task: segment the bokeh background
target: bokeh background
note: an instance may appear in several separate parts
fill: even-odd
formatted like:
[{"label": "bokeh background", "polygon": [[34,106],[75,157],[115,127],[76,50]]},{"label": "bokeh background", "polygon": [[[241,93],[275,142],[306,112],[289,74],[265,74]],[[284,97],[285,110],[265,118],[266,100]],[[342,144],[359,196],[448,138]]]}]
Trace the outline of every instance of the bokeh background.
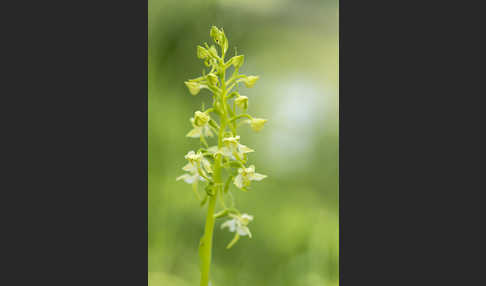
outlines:
[{"label": "bokeh background", "polygon": [[196,56],[196,45],[206,42],[210,43],[209,30],[212,25],[223,27],[230,43],[229,55],[234,54],[234,47],[246,57],[241,73],[259,75],[260,79],[253,89],[239,88],[240,93],[250,98],[249,113],[257,117],[269,118],[268,123],[259,134],[245,127],[241,128],[242,143],[257,151],[248,157],[257,167],[257,171],[270,176],[261,182],[254,183],[252,191],[247,193],[234,191],[237,208],[255,216],[250,226],[254,239],[243,238],[229,251],[224,248],[232,238],[232,233],[218,229],[222,221],[217,221],[215,228],[212,273],[212,286],[307,285],[335,286],[339,284],[338,146],[338,0],[228,0],[214,1],[174,0],[149,0],[149,49],[148,56],[149,78],[149,124],[148,129],[149,153],[148,250],[149,286],[199,286],[198,245],[204,227],[206,208],[200,208],[189,184],[174,181],[182,172],[181,168],[185,163],[184,154],[198,146],[198,140],[184,137],[191,128],[189,119],[205,100],[209,106],[209,93],[205,91],[196,96],[191,96],[184,85],[184,80],[199,76],[204,66]]}]

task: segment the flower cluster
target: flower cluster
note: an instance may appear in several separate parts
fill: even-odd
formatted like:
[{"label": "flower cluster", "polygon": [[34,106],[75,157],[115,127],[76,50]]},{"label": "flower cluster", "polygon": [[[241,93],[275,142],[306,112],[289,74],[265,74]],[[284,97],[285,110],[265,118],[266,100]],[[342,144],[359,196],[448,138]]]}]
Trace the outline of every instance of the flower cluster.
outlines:
[{"label": "flower cluster", "polygon": [[[186,173],[176,178],[194,186],[196,194],[200,183],[204,184],[204,198],[200,198],[202,207],[208,203],[208,216],[206,224],[214,224],[214,219],[227,217],[229,220],[221,224],[221,228],[226,228],[236,234],[227,247],[231,248],[241,235],[251,237],[251,233],[247,225],[254,219],[251,215],[240,213],[234,206],[231,185],[240,190],[249,191],[252,181],[260,181],[268,176],[255,172],[255,165],[248,165],[248,154],[255,151],[240,142],[240,137],[237,133],[239,127],[246,124],[253,130],[257,132],[262,130],[268,120],[261,118],[256,118],[248,114],[249,98],[235,90],[241,82],[250,89],[258,82],[259,76],[240,74],[239,69],[244,63],[244,56],[236,54],[228,60],[224,60],[228,47],[228,41],[223,30],[213,26],[210,31],[210,35],[216,45],[209,46],[206,42],[203,46],[197,46],[197,57],[203,60],[208,70],[203,71],[202,76],[186,81],[185,84],[191,94],[195,96],[207,89],[211,95],[212,106],[207,109],[203,108],[195,112],[190,121],[192,128],[186,136],[192,138],[199,138],[202,147],[196,151],[190,151],[185,157],[188,162],[183,168]],[[215,201],[220,201],[222,210],[214,214]],[[200,247],[204,246],[204,242],[210,239],[211,234],[205,233]],[[229,70],[233,71],[231,76],[227,78],[225,73]],[[227,207],[228,197],[231,202],[231,206]],[[210,140],[216,140],[211,147]],[[208,250],[202,249],[203,254]]]}]

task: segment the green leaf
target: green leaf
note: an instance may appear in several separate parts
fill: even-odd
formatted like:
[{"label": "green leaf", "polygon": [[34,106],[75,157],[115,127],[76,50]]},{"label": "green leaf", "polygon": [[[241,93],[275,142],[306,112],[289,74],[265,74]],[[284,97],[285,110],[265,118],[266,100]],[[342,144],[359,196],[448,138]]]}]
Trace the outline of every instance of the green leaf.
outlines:
[{"label": "green leaf", "polygon": [[234,56],[234,57],[230,59],[231,64],[237,69],[241,67],[243,65],[244,61],[244,55],[237,55],[239,56]]}]

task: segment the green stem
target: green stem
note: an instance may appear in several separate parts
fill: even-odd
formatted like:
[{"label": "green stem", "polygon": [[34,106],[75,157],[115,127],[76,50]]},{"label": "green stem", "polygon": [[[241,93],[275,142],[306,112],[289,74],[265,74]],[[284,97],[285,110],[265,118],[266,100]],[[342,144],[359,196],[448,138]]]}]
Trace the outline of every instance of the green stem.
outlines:
[{"label": "green stem", "polygon": [[210,196],[209,201],[208,210],[206,220],[205,230],[203,238],[201,242],[201,264],[202,262],[201,269],[201,281],[200,286],[208,286],[211,260],[212,240],[215,220],[214,215],[215,206],[216,200],[216,196]]},{"label": "green stem", "polygon": [[232,122],[238,119],[245,117],[249,119],[253,119],[252,118],[249,114],[241,114],[239,115],[238,115],[230,119],[230,122]]},{"label": "green stem", "polygon": [[[216,187],[214,196],[210,196],[209,201],[204,234],[201,240],[200,250],[201,266],[201,277],[200,286],[208,286],[210,277],[210,271],[212,247],[212,242],[215,220],[214,216],[215,206],[218,194],[222,192],[222,178],[221,174],[222,168],[222,155],[218,154],[215,161],[213,179]],[[226,94],[225,73],[224,67],[220,73],[221,86],[222,88],[219,98],[221,101],[222,110],[221,119],[218,137],[218,148],[222,148],[224,132],[226,130],[227,120],[226,102],[225,98]]]}]

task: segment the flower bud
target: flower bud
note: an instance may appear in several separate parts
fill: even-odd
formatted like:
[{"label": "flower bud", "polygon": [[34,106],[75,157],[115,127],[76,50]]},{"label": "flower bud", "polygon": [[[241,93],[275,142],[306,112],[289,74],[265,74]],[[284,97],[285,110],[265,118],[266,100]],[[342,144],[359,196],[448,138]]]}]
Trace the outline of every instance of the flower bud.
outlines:
[{"label": "flower bud", "polygon": [[224,33],[224,31],[220,30],[215,26],[212,26],[210,33],[210,35],[214,41],[215,42],[223,49],[223,52],[226,52],[228,45],[227,39]]},{"label": "flower bud", "polygon": [[198,111],[196,111],[194,117],[194,124],[199,127],[201,127],[207,124],[210,119],[209,115],[206,114],[206,113]]},{"label": "flower bud", "polygon": [[185,84],[189,90],[192,95],[197,95],[199,92],[201,88],[201,85],[199,83],[190,81],[185,81]]},{"label": "flower bud", "polygon": [[207,59],[205,58],[209,57],[209,53],[208,50],[207,50],[203,47],[198,45],[197,48],[197,57],[201,59]]},{"label": "flower bud", "polygon": [[250,88],[253,87],[256,82],[259,78],[258,76],[249,76],[245,78],[244,77],[243,83],[244,83],[246,87]]},{"label": "flower bud", "polygon": [[244,61],[244,56],[242,55],[237,55],[239,56],[234,56],[231,60],[231,62],[236,69],[237,69],[243,65]]},{"label": "flower bud", "polygon": [[218,82],[218,78],[215,74],[211,73],[206,76],[208,81],[211,84],[209,85],[217,86]]},{"label": "flower bud", "polygon": [[248,97],[244,96],[240,96],[235,99],[235,101],[236,105],[240,108],[244,110],[246,110],[248,107]]},{"label": "flower bud", "polygon": [[216,26],[212,26],[210,31],[210,35],[216,43],[221,37],[221,32]]},{"label": "flower bud", "polygon": [[267,123],[267,119],[256,118],[252,118],[250,121],[250,125],[253,130],[257,132],[261,131],[263,128],[266,121]]}]

